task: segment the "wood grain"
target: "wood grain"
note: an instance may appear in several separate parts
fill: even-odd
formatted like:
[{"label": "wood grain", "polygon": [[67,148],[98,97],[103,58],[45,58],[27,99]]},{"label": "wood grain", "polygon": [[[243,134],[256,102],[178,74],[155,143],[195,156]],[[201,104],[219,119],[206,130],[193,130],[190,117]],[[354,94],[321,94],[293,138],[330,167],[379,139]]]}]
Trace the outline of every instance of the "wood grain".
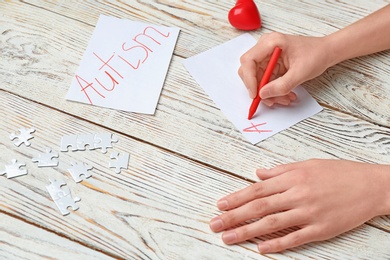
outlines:
[{"label": "wood grain", "polygon": [[[216,200],[229,193],[247,186],[250,182],[202,164],[115,132],[119,142],[105,155],[98,150],[81,152],[60,152],[60,163],[58,167],[50,168],[38,168],[30,159],[47,146],[58,152],[61,135],[70,134],[104,132],[109,130],[25,99],[0,91],[0,102],[7,105],[1,108],[1,112],[4,116],[0,126],[0,136],[7,136],[22,124],[27,127],[33,125],[36,129],[30,147],[22,146],[16,149],[11,141],[2,138],[0,153],[1,163],[6,163],[15,158],[26,163],[29,175],[12,179],[0,178],[0,211],[69,240],[116,258],[159,259],[236,259],[244,256],[249,259],[261,259],[256,250],[255,240],[234,246],[224,246],[220,239],[220,234],[215,234],[208,228],[208,221],[218,213],[215,204]],[[326,242],[312,244],[270,256],[279,259],[291,257],[298,258],[314,257],[323,258],[339,255],[346,258],[374,256],[389,257],[388,247],[390,239],[390,234],[371,225],[362,226],[348,233]],[[65,180],[72,191],[72,195],[80,197],[79,210],[62,217],[44,187],[49,184],[49,178]],[[77,184],[71,178],[67,170],[72,160],[81,161],[93,166],[92,177]],[[129,169],[119,174],[108,168],[109,155],[110,151],[127,152],[131,154]],[[51,243],[60,248],[63,243],[58,240],[50,240],[50,243],[42,241],[44,248]],[[259,238],[266,239],[285,234],[285,231]],[[6,252],[18,254],[17,248],[9,247]],[[5,240],[9,240],[12,235],[4,232]]]},{"label": "wood grain", "polygon": [[[72,18],[76,20],[80,17],[90,25],[94,26],[99,15],[105,13],[114,16],[178,27],[182,30],[176,49],[175,54],[181,57],[187,58],[224,42],[237,36],[241,33],[230,26],[227,21],[227,14],[233,3],[220,2],[217,5],[208,1],[187,1],[161,1],[157,3],[150,1],[133,1],[126,4],[104,4],[104,7],[94,3],[80,6],[75,13],[73,4],[64,2],[60,5],[41,2],[40,7],[51,11],[53,9],[67,17],[71,14]],[[309,82],[305,85],[312,95],[322,103],[350,113],[355,113],[367,120],[382,125],[389,126],[390,119],[390,113],[388,109],[381,109],[382,106],[377,106],[378,102],[386,102],[386,108],[390,105],[386,95],[390,90],[388,84],[390,78],[389,67],[382,64],[387,64],[390,57],[390,50],[369,56],[355,59],[337,65],[314,81]],[[275,31],[291,34],[321,36],[329,34],[354,22],[386,5],[390,1],[333,1],[329,2],[283,1],[257,1],[263,21],[263,28],[251,34],[257,37],[264,33]],[[155,19],[159,16],[163,19]],[[321,84],[324,80],[327,84]]]},{"label": "wood grain", "polygon": [[48,231],[36,226],[32,225],[25,221],[2,213],[0,216],[1,225],[0,230],[0,243],[1,247],[0,252],[0,257],[4,259],[54,259],[62,258],[62,256],[74,259],[79,258],[88,259],[112,259],[112,257],[99,252],[97,250],[86,247],[79,243],[70,240],[61,236],[59,236],[52,231]]},{"label": "wood grain", "polygon": [[[328,151],[341,150],[333,134],[343,135],[344,129],[337,130],[337,125],[342,125],[342,122],[334,122],[335,118],[348,121],[352,132],[355,125],[360,125],[359,118],[348,118],[343,111],[327,110],[311,118],[312,122],[297,124],[294,128],[283,132],[266,141],[254,146],[246,142],[235,128],[214,105],[182,66],[182,58],[174,56],[155,116],[148,116],[111,110],[80,104],[69,103],[64,98],[75,70],[88,41],[93,28],[83,23],[60,16],[55,12],[51,12],[31,6],[23,6],[25,11],[29,16],[30,23],[17,22],[18,19],[7,18],[15,23],[7,25],[10,29],[5,33],[6,51],[10,48],[7,60],[2,60],[1,71],[5,83],[1,84],[8,91],[68,113],[129,135],[146,142],[172,151],[193,159],[252,179],[252,173],[256,167],[268,167],[285,162],[305,160],[313,157],[328,158],[359,159],[380,163],[388,162],[380,143],[374,143],[370,153],[360,154],[365,150],[358,147],[353,153],[332,154]],[[310,135],[300,138],[298,132],[315,132],[319,127],[324,131],[329,130],[324,141]],[[49,31],[42,29],[47,20],[54,20],[61,29],[61,34],[56,30]],[[366,139],[357,128],[354,139],[365,148]],[[18,5],[7,5],[6,8],[16,8],[5,13],[9,14],[17,13]],[[385,131],[383,135],[387,135],[387,129],[378,128],[378,130],[366,130],[377,132]],[[22,61],[13,61],[18,52]],[[375,125],[367,124],[368,128],[377,129]],[[388,102],[385,98],[380,100],[381,104]],[[83,41],[83,43],[72,41],[76,38]],[[300,149],[300,154],[295,153],[296,149]],[[321,146],[325,141],[326,147]],[[374,107],[387,107],[377,105]]]},{"label": "wood grain", "polygon": [[[62,252],[65,256],[125,259],[267,259],[389,259],[390,233],[390,216],[378,217],[356,229],[326,242],[314,243],[278,254],[263,256],[258,254],[254,240],[234,246],[225,246],[219,236],[208,229],[208,221],[218,213],[215,204],[216,200],[257,180],[254,174],[256,168],[315,158],[330,158],[347,159],[371,163],[389,164],[390,117],[388,93],[390,80],[389,51],[347,61],[328,69],[323,75],[304,84],[305,88],[325,107],[322,112],[254,146],[247,142],[182,66],[184,59],[209,49],[241,34],[227,23],[226,16],[234,1],[156,1],[140,0],[136,1],[78,1],[8,1],[0,2],[0,105],[0,168],[14,157],[26,161],[30,173],[26,176],[10,180],[0,176],[0,209],[1,215],[0,256],[25,258],[62,257]],[[182,28],[155,115],[149,116],[95,107],[67,101],[64,98],[100,14]],[[263,29],[250,33],[256,37],[273,30],[287,33],[320,36],[334,32],[389,3],[390,1],[283,1],[257,1],[263,20]],[[130,168],[117,176],[108,166],[109,154],[102,154],[97,151],[61,153],[59,168],[38,168],[30,159],[46,147],[59,148],[59,141],[63,134],[113,132],[121,141],[113,147],[117,150],[131,153]],[[45,189],[49,177],[66,179],[75,196],[81,197],[80,209],[62,218]],[[33,126],[37,128],[32,147],[15,147],[6,137],[19,126]],[[84,161],[94,166],[93,177],[77,185],[70,177],[67,169],[73,159]],[[25,229],[31,231],[31,241],[25,251],[8,240],[24,241],[17,233]],[[284,234],[280,232],[259,239],[267,239]],[[43,253],[38,250],[42,248],[51,248]]]}]

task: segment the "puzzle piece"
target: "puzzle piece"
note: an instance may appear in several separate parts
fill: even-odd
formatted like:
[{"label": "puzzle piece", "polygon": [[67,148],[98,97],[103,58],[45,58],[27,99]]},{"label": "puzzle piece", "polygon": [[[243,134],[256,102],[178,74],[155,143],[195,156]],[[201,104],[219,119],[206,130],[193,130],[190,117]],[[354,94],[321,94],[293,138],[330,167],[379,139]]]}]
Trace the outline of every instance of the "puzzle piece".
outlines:
[{"label": "puzzle piece", "polygon": [[117,152],[113,152],[111,155],[110,159],[117,159],[109,163],[109,168],[115,168],[115,172],[118,174],[121,173],[121,168],[126,169],[128,168],[129,158],[130,157],[129,153],[122,153],[119,157],[119,153]]},{"label": "puzzle piece", "polygon": [[102,149],[102,153],[106,153],[107,152],[107,148],[112,148],[112,142],[118,142],[118,139],[115,137],[110,133],[104,133],[100,134],[96,134],[95,137],[96,142],[95,144],[95,148],[100,148]]},{"label": "puzzle piece", "polygon": [[78,149],[78,145],[77,140],[78,142],[78,136],[76,135],[66,135],[61,138],[61,146],[60,151],[65,152],[69,151],[68,150],[68,147],[71,147],[71,151],[77,151]]},{"label": "puzzle piece", "polygon": [[13,158],[12,163],[13,164],[5,165],[5,171],[1,171],[0,174],[1,175],[7,174],[7,178],[11,178],[20,176],[25,175],[29,172],[28,171],[24,169],[22,169],[20,168],[27,165],[24,163],[18,163],[16,159],[14,159]]},{"label": "puzzle piece", "polygon": [[34,162],[38,162],[38,167],[51,167],[58,166],[58,165],[59,162],[57,158],[59,157],[58,153],[53,151],[49,148],[47,148],[45,149],[46,153],[40,154],[38,154],[38,157],[32,158],[33,163]]},{"label": "puzzle piece", "polygon": [[78,197],[73,198],[70,194],[60,198],[62,199],[55,200],[55,203],[58,208],[62,214],[62,215],[66,215],[70,213],[68,210],[68,207],[72,207],[73,212],[79,208],[76,202],[80,202],[78,201],[82,200]]},{"label": "puzzle piece", "polygon": [[66,196],[70,194],[71,193],[69,187],[64,185],[66,185],[66,182],[62,181],[63,180],[59,181],[53,179],[49,179],[51,183],[51,184],[46,186],[46,187],[49,192],[49,193],[54,201]]},{"label": "puzzle piece", "polygon": [[[72,167],[68,169],[72,176],[75,181],[76,182],[80,182],[83,180],[92,176],[88,171],[92,169],[94,167],[87,165],[89,164],[72,162],[71,161]],[[83,178],[80,176],[84,176]]]},{"label": "puzzle piece", "polygon": [[119,142],[115,137],[113,137],[111,133],[103,133],[99,134],[93,134],[71,135],[67,135],[62,137],[61,142],[61,152],[67,152],[70,146],[72,151],[82,150],[82,151],[86,150],[87,145],[89,150],[92,150],[97,148],[101,148],[103,153],[107,153],[107,148],[111,148],[113,142]]},{"label": "puzzle piece", "polygon": [[26,146],[30,146],[31,144],[28,140],[33,139],[31,138],[35,137],[30,134],[36,131],[35,130],[34,128],[30,128],[28,129],[23,127],[19,129],[18,132],[11,133],[9,137],[10,137],[11,141],[15,139],[17,139],[19,140],[15,140],[14,143],[16,146],[20,146],[23,142]]},{"label": "puzzle piece", "polygon": [[77,140],[77,146],[78,150],[86,150],[86,146],[88,146],[89,150],[93,150],[96,149],[95,145],[97,141],[94,134],[84,134],[82,135],[78,135]]},{"label": "puzzle piece", "polygon": [[62,215],[66,215],[70,213],[67,208],[71,207],[74,211],[80,207],[75,203],[81,200],[81,199],[77,197],[73,198],[70,192],[70,189],[66,187],[61,187],[67,184],[66,183],[62,181],[58,181],[51,179],[50,180],[51,184],[46,186],[47,190],[48,190],[51,197],[55,203]]}]

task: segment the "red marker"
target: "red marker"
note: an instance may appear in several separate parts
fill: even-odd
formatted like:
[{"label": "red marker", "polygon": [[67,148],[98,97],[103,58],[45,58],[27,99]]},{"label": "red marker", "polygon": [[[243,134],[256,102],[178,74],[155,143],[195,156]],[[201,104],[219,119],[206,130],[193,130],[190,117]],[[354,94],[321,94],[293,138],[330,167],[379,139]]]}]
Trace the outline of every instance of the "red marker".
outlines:
[{"label": "red marker", "polygon": [[259,92],[262,87],[268,83],[274,69],[282,50],[278,47],[275,47],[269,62],[267,66],[263,76],[258,87],[257,94],[255,98],[254,98],[250,107],[248,116],[248,120],[252,119],[252,118],[256,111],[258,107],[261,100],[260,95],[259,97]]}]

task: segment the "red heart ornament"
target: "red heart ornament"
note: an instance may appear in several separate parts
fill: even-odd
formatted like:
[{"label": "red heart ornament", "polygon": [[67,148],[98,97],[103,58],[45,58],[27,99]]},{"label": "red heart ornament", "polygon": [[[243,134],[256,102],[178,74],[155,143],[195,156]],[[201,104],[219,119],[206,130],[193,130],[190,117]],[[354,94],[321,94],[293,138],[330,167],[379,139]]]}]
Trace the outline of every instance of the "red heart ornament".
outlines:
[{"label": "red heart ornament", "polygon": [[236,28],[242,30],[253,30],[257,29],[261,27],[261,21],[260,14],[258,10],[256,5],[253,0],[237,0],[236,5],[230,10],[228,15],[228,19],[231,25]]}]

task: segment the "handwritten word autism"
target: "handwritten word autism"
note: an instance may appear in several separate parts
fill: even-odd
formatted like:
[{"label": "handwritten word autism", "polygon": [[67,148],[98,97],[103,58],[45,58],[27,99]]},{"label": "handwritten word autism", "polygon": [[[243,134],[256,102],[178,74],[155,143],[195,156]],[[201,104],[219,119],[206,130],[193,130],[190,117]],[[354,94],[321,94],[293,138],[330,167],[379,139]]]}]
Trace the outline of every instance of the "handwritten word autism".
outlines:
[{"label": "handwritten word autism", "polygon": [[[159,48],[163,45],[166,39],[170,37],[170,33],[169,32],[165,34],[150,25],[143,29],[143,32],[136,35],[129,41],[123,42],[121,46],[116,46],[118,50],[113,52],[111,56],[103,57],[98,53],[92,51],[93,59],[97,62],[97,76],[92,79],[85,79],[88,77],[76,74],[75,77],[78,84],[91,105],[96,98],[106,98],[107,93],[114,91],[117,86],[128,77],[131,77],[131,72],[137,71],[139,69],[147,62],[153,53],[157,52]],[[91,71],[91,74],[95,73],[96,71]]]}]

